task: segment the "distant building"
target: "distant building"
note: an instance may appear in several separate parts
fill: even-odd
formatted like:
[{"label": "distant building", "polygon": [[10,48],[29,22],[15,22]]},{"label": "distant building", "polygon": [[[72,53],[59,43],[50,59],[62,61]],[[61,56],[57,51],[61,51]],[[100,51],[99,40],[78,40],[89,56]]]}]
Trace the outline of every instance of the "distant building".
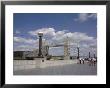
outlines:
[{"label": "distant building", "polygon": [[13,54],[14,58],[15,59],[24,59],[23,56],[24,51],[14,51],[14,56]]},{"label": "distant building", "polygon": [[[35,59],[33,58],[38,56],[38,54],[39,50],[37,48],[36,50],[30,51],[14,51],[14,59]],[[44,57],[48,55],[48,49],[47,51],[48,48],[46,46],[42,48],[42,54]]]}]

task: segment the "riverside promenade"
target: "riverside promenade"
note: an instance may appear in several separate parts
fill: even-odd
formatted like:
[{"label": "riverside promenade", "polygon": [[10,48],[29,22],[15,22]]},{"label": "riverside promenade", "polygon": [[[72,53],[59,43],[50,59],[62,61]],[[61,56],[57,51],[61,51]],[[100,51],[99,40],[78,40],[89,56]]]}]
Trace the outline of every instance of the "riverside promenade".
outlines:
[{"label": "riverside promenade", "polygon": [[85,64],[77,64],[77,63],[65,65],[57,66],[52,66],[44,68],[38,68],[28,69],[16,71],[14,71],[14,75],[97,75],[97,65],[93,66],[88,66],[90,65],[86,62]]}]

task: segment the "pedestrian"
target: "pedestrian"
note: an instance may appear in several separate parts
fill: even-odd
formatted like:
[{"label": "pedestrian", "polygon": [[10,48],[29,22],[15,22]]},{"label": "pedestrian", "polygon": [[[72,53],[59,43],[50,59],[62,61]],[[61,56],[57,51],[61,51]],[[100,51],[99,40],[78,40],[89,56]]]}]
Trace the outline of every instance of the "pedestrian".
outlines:
[{"label": "pedestrian", "polygon": [[82,58],[79,58],[79,62],[81,65],[81,62]]},{"label": "pedestrian", "polygon": [[82,59],[83,65],[85,60],[83,57]]},{"label": "pedestrian", "polygon": [[96,63],[96,58],[92,58],[92,63],[94,67]]},{"label": "pedestrian", "polygon": [[90,58],[88,59],[89,63],[89,66],[93,65],[92,64],[92,58]]}]

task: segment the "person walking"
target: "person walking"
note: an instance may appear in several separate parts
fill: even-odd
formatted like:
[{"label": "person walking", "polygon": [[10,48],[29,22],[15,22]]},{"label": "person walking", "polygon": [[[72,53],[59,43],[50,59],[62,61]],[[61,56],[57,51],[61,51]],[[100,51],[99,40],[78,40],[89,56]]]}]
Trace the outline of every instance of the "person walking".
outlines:
[{"label": "person walking", "polygon": [[92,58],[90,58],[88,59],[89,63],[89,66],[93,65],[92,64]]},{"label": "person walking", "polygon": [[96,63],[96,58],[92,58],[92,63],[94,67]]},{"label": "person walking", "polygon": [[79,58],[79,64],[81,64],[82,58]]},{"label": "person walking", "polygon": [[85,61],[85,60],[83,57],[82,59],[83,65]]}]

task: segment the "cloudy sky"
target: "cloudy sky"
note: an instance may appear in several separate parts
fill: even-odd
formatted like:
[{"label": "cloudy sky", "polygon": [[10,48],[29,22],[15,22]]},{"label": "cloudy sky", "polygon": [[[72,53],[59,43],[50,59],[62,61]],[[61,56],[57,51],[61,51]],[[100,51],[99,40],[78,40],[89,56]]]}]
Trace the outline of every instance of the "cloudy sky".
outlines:
[{"label": "cloudy sky", "polygon": [[[14,51],[34,50],[38,48],[38,37],[37,33],[39,32],[43,32],[44,33],[43,37],[43,41],[45,44],[54,45],[64,44],[65,39],[68,37],[69,44],[71,48],[70,49],[70,54],[72,55],[76,55],[77,51],[76,49],[77,45],[80,47],[80,54],[83,55],[88,55],[88,51],[97,53],[96,52],[97,48],[97,14],[93,13],[15,13],[14,16],[14,27],[13,25],[14,31]],[[55,55],[63,55],[64,53],[63,48],[65,47],[61,46],[59,47],[51,47],[49,51],[50,54]]]}]

